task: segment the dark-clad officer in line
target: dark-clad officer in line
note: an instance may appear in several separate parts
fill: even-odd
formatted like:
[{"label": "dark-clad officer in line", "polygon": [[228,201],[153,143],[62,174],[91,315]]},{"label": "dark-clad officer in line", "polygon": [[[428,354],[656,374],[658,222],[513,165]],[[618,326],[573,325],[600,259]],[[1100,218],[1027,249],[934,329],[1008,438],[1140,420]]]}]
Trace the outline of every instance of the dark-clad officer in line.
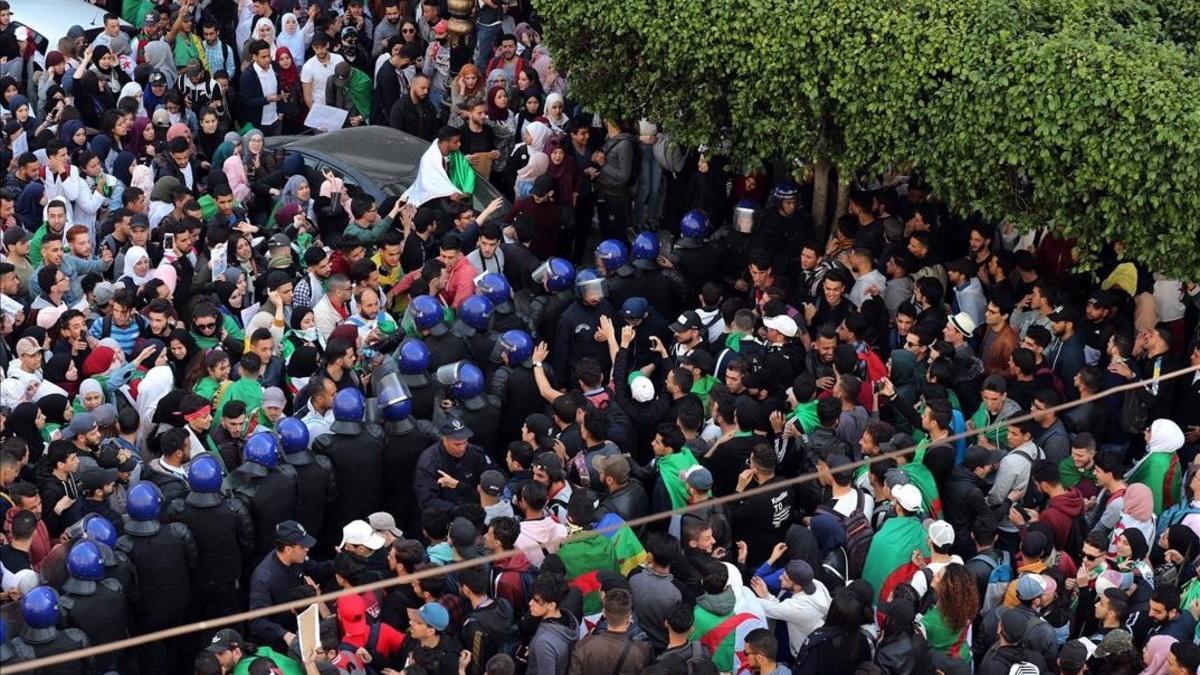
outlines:
[{"label": "dark-clad officer in line", "polygon": [[491,464],[484,450],[469,441],[473,436],[472,430],[456,417],[448,416],[440,428],[441,440],[423,450],[418,461],[413,485],[421,510],[436,509],[449,510],[461,503],[474,503],[478,501],[477,487],[480,476]]},{"label": "dark-clad officer in line", "polygon": [[[297,521],[290,520],[279,523],[273,530],[274,550],[261,561],[251,575],[249,586],[249,610],[255,610],[287,602],[293,599],[293,589],[300,584],[321,584],[333,578],[334,561],[317,562],[308,559],[308,551],[318,543]],[[297,624],[294,612],[284,612],[250,620],[249,639],[254,643],[267,645],[286,654],[288,646],[296,639]]]},{"label": "dark-clad officer in line", "polygon": [[[57,629],[60,622],[60,600],[57,593],[48,586],[37,586],[21,599],[21,613],[26,625],[19,636],[13,639],[12,649],[27,660],[45,658],[78,650],[90,646],[90,641],[86,634],[77,628]],[[81,675],[93,672],[94,662],[92,658],[70,661],[50,668],[37,670],[41,673],[52,673],[56,675]]]},{"label": "dark-clad officer in line", "polygon": [[543,412],[544,406],[533,373],[531,359],[534,347],[532,337],[524,330],[515,329],[503,332],[496,342],[490,357],[492,361],[499,364],[488,384],[488,394],[498,400],[501,413],[497,441],[497,446],[507,448],[508,444],[521,438],[521,428],[525,419],[531,414]]},{"label": "dark-clad officer in line", "polygon": [[340,540],[341,528],[345,523],[358,519],[366,519],[371,513],[381,510],[383,495],[383,433],[377,424],[365,422],[366,402],[362,392],[352,388],[339,390],[335,396],[333,408],[335,420],[331,427],[331,432],[316,439],[313,444],[314,453],[328,456],[335,471],[339,495],[328,514],[322,536],[322,543],[330,548]]},{"label": "dark-clad officer in line", "polygon": [[182,500],[168,505],[167,519],[187,525],[196,541],[199,554],[199,565],[193,580],[194,601],[193,608],[201,618],[210,619],[237,613],[243,610],[241,580],[254,547],[254,524],[247,506],[238,498],[225,496],[221,493],[222,479],[221,463],[214,457],[206,454],[193,459],[188,467],[189,494]]},{"label": "dark-clad officer in line", "polygon": [[485,393],[485,379],[482,369],[473,362],[465,360],[438,368],[436,375],[438,382],[444,387],[433,418],[433,424],[440,426],[448,415],[456,417],[473,432],[475,442],[481,447],[500,453],[491,457],[493,463],[503,460],[502,449],[498,449],[497,439],[501,412],[497,401]]},{"label": "dark-clad officer in line", "polygon": [[326,512],[330,505],[336,501],[338,493],[335,473],[328,457],[313,453],[310,449],[310,434],[307,426],[294,416],[280,419],[276,427],[283,453],[283,461],[295,471],[299,501],[299,509],[296,518],[308,531],[321,532],[325,523]]},{"label": "dark-clad officer in line", "polygon": [[[128,619],[126,599],[120,583],[114,579],[106,578],[102,555],[98,545],[93,541],[84,539],[74,544],[67,556],[68,578],[64,584],[60,598],[60,623],[82,630],[93,644],[108,644],[128,637]],[[125,651],[119,650],[97,655],[96,660],[97,672],[126,672]]]},{"label": "dark-clad officer in line", "polygon": [[245,460],[230,474],[228,483],[232,488],[233,495],[245,503],[251,516],[255,535],[253,550],[249,558],[250,564],[264,556],[273,549],[274,541],[271,534],[275,525],[280,522],[294,519],[298,510],[296,475],[291,466],[279,465],[276,439],[272,433],[260,431],[250,435],[244,448]]},{"label": "dark-clad officer in line", "polygon": [[[387,485],[402,487],[386,490],[384,496],[384,510],[403,523],[404,529],[410,532],[418,532],[420,527],[420,516],[415,491],[403,487],[412,485],[418,461],[423,450],[438,439],[437,429],[428,421],[414,418],[412,411],[412,399],[406,386],[400,377],[393,369],[378,378],[378,401],[384,434],[383,468]],[[386,361],[376,372],[383,372],[391,363]]]},{"label": "dark-clad officer in line", "polygon": [[[130,488],[127,504],[128,517],[124,535],[118,539],[117,549],[128,555],[134,566],[138,599],[133,608],[134,624],[137,633],[144,634],[183,624],[187,620],[191,598],[191,574],[198,562],[198,551],[190,530],[181,523],[160,524],[162,496],[156,485],[148,481],[141,481]],[[192,641],[189,635],[178,638],[150,642],[139,647],[139,659],[143,673],[185,672],[192,656],[187,647]]]}]

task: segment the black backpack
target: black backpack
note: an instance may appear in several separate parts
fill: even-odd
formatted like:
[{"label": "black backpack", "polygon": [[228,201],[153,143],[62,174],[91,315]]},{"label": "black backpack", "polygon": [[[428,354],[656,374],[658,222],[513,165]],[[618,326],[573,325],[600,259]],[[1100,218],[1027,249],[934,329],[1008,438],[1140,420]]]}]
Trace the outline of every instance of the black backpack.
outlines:
[{"label": "black backpack", "polygon": [[855,509],[848,517],[830,507],[823,505],[817,508],[817,513],[830,515],[842,525],[846,534],[846,540],[844,546],[847,557],[847,579],[858,579],[861,575],[874,533],[872,527],[864,512],[864,497],[861,489],[855,488],[857,499]]}]

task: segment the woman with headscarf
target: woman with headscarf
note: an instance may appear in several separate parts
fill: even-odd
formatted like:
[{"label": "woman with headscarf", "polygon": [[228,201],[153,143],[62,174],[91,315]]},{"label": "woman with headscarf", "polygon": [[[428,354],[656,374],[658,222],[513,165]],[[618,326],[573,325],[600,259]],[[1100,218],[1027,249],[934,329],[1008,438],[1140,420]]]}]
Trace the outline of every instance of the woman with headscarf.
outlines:
[{"label": "woman with headscarf", "polygon": [[104,89],[108,99],[112,101],[113,107],[125,83],[129,82],[130,78],[119,65],[117,56],[105,45],[98,45],[90,48],[90,53],[85,51],[85,56],[75,74],[77,78],[82,76],[85,69],[95,72]]},{"label": "woman with headscarf", "polygon": [[1118,540],[1124,531],[1131,528],[1140,530],[1146,541],[1153,541],[1155,536],[1154,496],[1150,488],[1141,483],[1133,483],[1128,486],[1125,492],[1121,516],[1111,534],[1108,553],[1112,554],[1116,552]]},{"label": "woman with headscarf", "polygon": [[296,53],[292,52],[290,48],[280,46],[274,53],[273,61],[277,79],[279,94],[288,94],[285,100],[277,101],[276,107],[284,122],[284,133],[298,133],[304,129],[303,122],[307,114],[300,77],[301,63],[297,63]]},{"label": "woman with headscarf", "polygon": [[127,98],[135,99],[138,103],[138,109],[134,114],[134,118],[144,117],[148,117],[149,114],[146,109],[143,98],[144,91],[141,85],[135,81],[131,81],[124,84],[119,94],[118,101]]},{"label": "woman with headscarf", "polygon": [[[276,29],[270,18],[258,18],[254,24],[254,29],[253,38],[256,40],[261,40],[267,43],[271,50],[271,54],[273,59],[278,46]],[[244,52],[242,59],[242,63],[250,63],[253,59],[253,55]],[[248,47],[249,43],[245,46]]]},{"label": "woman with headscarf", "polygon": [[[135,155],[127,150],[116,154],[112,168],[112,175],[126,190],[132,185],[132,169],[136,161]],[[120,207],[119,203],[115,208],[112,204],[110,199],[110,212]]]},{"label": "woman with headscarf", "polygon": [[69,423],[73,414],[68,397],[64,394],[48,394],[38,399],[37,404],[39,409],[45,417],[45,424],[42,428],[43,439],[47,442],[55,439],[54,434]]},{"label": "woman with headscarf", "polygon": [[514,184],[514,192],[517,199],[527,197],[532,189],[533,183],[538,177],[546,173],[549,167],[549,158],[544,151],[545,144],[551,135],[550,127],[540,122],[534,122],[528,125],[522,137],[524,142],[513,153],[520,153],[522,145],[527,158],[525,163],[516,172],[516,178]]},{"label": "woman with headscarf", "polygon": [[1183,445],[1185,441],[1184,433],[1177,423],[1169,419],[1155,419],[1145,432],[1146,444],[1146,454],[1126,475],[1126,483],[1142,483],[1148,486],[1154,495],[1154,514],[1160,514],[1167,508],[1180,502],[1180,477],[1182,473],[1177,452]]},{"label": "woman with headscarf", "polygon": [[129,137],[128,149],[134,154],[138,163],[147,164],[152,163],[157,153],[158,143],[155,130],[149,117],[138,117],[133,122]]},{"label": "woman with headscarf", "polygon": [[1110,556],[1112,563],[1116,569],[1126,575],[1131,584],[1139,579],[1153,587],[1154,582],[1154,572],[1149,560],[1150,546],[1145,534],[1137,528],[1125,528],[1117,539],[1115,550]]},{"label": "woman with headscarf", "polygon": [[165,216],[173,212],[174,206],[171,196],[172,191],[182,186],[179,180],[172,176],[163,176],[155,181],[148,197],[149,204],[146,212],[151,228],[156,228]]},{"label": "woman with headscarf", "polygon": [[544,52],[544,46],[540,45],[534,49],[534,59],[529,63],[538,75],[542,90],[548,94],[558,94],[565,97],[567,93],[567,82],[558,72],[548,52]]},{"label": "woman with headscarf", "polygon": [[257,129],[251,129],[243,134],[243,143],[242,160],[248,184],[257,197],[263,197],[263,200],[269,202],[269,186],[266,181],[273,179],[272,175],[277,167],[274,155],[265,149],[265,141],[263,133]]},{"label": "woman with headscarf", "polygon": [[24,440],[29,447],[29,464],[36,464],[43,454],[45,443],[42,431],[47,419],[37,403],[29,402],[24,402],[17,405],[6,421],[6,428],[11,434]]},{"label": "woman with headscarf", "polygon": [[551,128],[557,134],[564,133],[565,127],[569,119],[564,110],[564,99],[562,95],[558,93],[550,93],[546,97],[544,118]]},{"label": "woman with headscarf", "polygon": [[287,372],[294,386],[302,387],[304,383],[296,384],[296,378],[302,378],[304,382],[315,373],[326,343],[316,328],[314,311],[311,307],[301,307],[294,310],[289,320],[289,329],[285,334],[282,354],[287,366]]},{"label": "woman with headscarf", "polygon": [[106,402],[106,396],[103,387],[97,379],[93,378],[85,378],[79,385],[78,394],[75,399],[73,406],[76,412],[91,412]]},{"label": "woman with headscarf", "polygon": [[[316,30],[312,21],[308,21],[302,29],[294,13],[288,12],[283,15],[281,22],[281,29],[276,38],[277,49],[287,49],[293,56],[297,54],[302,55],[306,53]],[[274,57],[277,61],[277,53]]]},{"label": "woman with headscarf", "polygon": [[[1178,642],[1177,638],[1163,634],[1158,634],[1151,637],[1146,643],[1143,649],[1142,656],[1145,667],[1138,675],[1168,675],[1172,672],[1169,661],[1172,645]],[[1183,611],[1191,611],[1188,609],[1183,607]]]},{"label": "woman with headscarf", "polygon": [[172,331],[167,340],[166,344],[168,351],[168,364],[172,370],[176,387],[183,387],[192,364],[200,352],[188,331],[182,328],[177,328]]},{"label": "woman with headscarf", "polygon": [[70,354],[61,352],[53,355],[47,362],[43,369],[43,374],[46,380],[56,385],[66,392],[68,397],[73,397],[79,392],[79,374],[75,363]]},{"label": "woman with headscarf", "polygon": [[[311,221],[315,222],[314,201],[310,184],[306,176],[298,174],[290,177],[286,182],[277,205],[277,209],[290,205],[296,205],[303,214]],[[286,226],[291,223],[280,223],[276,221],[277,225]]]},{"label": "woman with headscarf", "polygon": [[135,403],[141,422],[138,433],[138,444],[143,447],[152,430],[155,425],[154,420],[159,407],[165,397],[174,387],[174,374],[170,367],[164,366],[157,366],[149,370],[145,376],[139,381]]},{"label": "woman with headscarf", "polygon": [[145,62],[151,67],[152,71],[161,74],[169,84],[178,81],[178,73],[171,47],[164,40],[155,40],[145,44],[144,53]]},{"label": "woman with headscarf", "polygon": [[116,282],[123,284],[126,288],[135,292],[154,277],[154,272],[148,252],[143,246],[132,246],[125,252],[123,272]]},{"label": "woman with headscarf", "polygon": [[241,139],[241,135],[235,131],[227,131],[224,135],[222,141],[214,152],[212,159],[212,166],[219,169],[223,167],[225,160],[234,155],[240,155]]},{"label": "woman with headscarf", "polygon": [[549,160],[546,173],[555,180],[555,200],[559,205],[569,209],[574,207],[582,175],[574,160],[565,149],[562,139],[553,135],[546,143],[545,150]]},{"label": "woman with headscarf", "polygon": [[520,102],[515,121],[515,126],[518,137],[523,137],[525,131],[530,125],[543,119],[541,107],[541,96],[537,93],[528,93],[522,94],[518,92],[512,94],[512,101]]},{"label": "woman with headscarf", "polygon": [[79,120],[70,120],[62,125],[58,132],[58,140],[67,148],[69,160],[74,163],[80,154],[88,148],[86,132],[84,123]]}]

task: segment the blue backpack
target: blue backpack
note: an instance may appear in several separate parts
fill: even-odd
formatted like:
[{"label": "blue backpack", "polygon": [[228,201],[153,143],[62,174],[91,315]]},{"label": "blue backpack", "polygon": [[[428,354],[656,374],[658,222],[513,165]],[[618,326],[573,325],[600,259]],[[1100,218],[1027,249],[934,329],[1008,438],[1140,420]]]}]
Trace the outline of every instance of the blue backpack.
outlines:
[{"label": "blue backpack", "polygon": [[991,555],[987,553],[980,553],[971,560],[979,560],[988,565],[991,571],[989,575],[982,600],[983,607],[981,612],[985,613],[1002,603],[1008,587],[1014,576],[1011,558],[1009,553],[1005,551],[995,551],[1001,555],[1001,559],[997,560]]}]

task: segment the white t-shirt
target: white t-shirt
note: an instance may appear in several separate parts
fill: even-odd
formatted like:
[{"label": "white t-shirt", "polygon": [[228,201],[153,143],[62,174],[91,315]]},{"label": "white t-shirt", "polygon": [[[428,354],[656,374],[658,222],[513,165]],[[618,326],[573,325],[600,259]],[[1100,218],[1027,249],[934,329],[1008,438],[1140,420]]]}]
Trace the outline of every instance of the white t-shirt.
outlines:
[{"label": "white t-shirt", "polygon": [[301,71],[301,82],[312,86],[313,105],[325,103],[325,96],[326,82],[332,75],[336,66],[345,60],[342,56],[334,53],[330,53],[328,63],[323,64],[314,56],[306,61]]},{"label": "white t-shirt", "polygon": [[866,491],[862,491],[857,489],[853,489],[843,495],[833,500],[833,510],[845,517],[849,517],[856,510],[858,502],[858,494],[861,492],[864,516],[870,521],[873,513],[874,503],[873,497]]}]

